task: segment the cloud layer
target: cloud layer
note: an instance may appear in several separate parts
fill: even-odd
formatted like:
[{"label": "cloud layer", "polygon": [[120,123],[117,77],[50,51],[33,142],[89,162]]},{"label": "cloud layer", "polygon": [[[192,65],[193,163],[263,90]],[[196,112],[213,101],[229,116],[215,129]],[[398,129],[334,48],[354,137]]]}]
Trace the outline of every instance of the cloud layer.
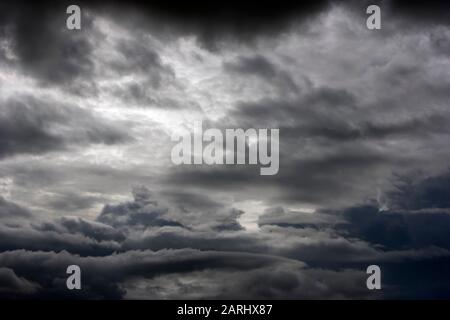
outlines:
[{"label": "cloud layer", "polygon": [[[259,4],[192,2],[186,4],[94,2],[82,2],[82,30],[72,31],[65,29],[65,3],[0,4],[0,298],[134,299],[203,298],[236,299],[332,299],[449,298],[450,290],[447,271],[450,266],[449,140],[450,130],[449,25],[443,14],[449,7],[442,3],[404,5],[402,1],[382,2],[382,30],[366,30],[365,3],[333,1],[307,1],[300,4]],[[196,119],[214,128],[280,128],[280,170],[276,176],[261,176],[253,166],[174,166],[170,160],[171,135],[191,127]],[[383,290],[373,292],[366,288],[366,267],[371,264],[381,265]],[[72,264],[81,266],[83,291],[66,290],[66,267]]]}]

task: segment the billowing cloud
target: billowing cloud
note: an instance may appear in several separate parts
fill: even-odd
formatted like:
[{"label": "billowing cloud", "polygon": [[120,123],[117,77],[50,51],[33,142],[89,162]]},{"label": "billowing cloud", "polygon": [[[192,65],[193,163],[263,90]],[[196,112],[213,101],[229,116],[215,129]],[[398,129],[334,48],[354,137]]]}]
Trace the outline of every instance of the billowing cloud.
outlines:
[{"label": "billowing cloud", "polygon": [[[82,30],[65,29],[66,2],[3,3],[0,8],[0,298],[83,298],[94,299],[191,298],[260,299],[441,298],[449,296],[450,236],[449,172],[449,25],[444,16],[449,6],[435,3],[426,4],[382,1],[382,30],[370,31],[365,24],[367,2],[309,1],[295,4],[277,3],[193,2],[144,4],[137,0],[130,3],[81,1]],[[261,176],[256,165],[210,165],[175,166],[171,160],[172,135],[190,127],[200,119],[205,127],[280,129],[280,169],[276,176]],[[383,290],[377,292],[366,290],[366,267],[371,264],[381,265]],[[66,290],[66,267],[72,263],[81,266],[83,291]]]},{"label": "billowing cloud", "polygon": [[2,108],[0,114],[1,135],[0,142],[0,157],[5,157],[17,154],[38,154],[51,151],[64,149],[74,145],[94,143],[112,144],[126,141],[129,137],[124,129],[115,127],[96,117],[86,110],[73,105],[60,105],[47,101],[28,96],[23,96],[2,101]]}]

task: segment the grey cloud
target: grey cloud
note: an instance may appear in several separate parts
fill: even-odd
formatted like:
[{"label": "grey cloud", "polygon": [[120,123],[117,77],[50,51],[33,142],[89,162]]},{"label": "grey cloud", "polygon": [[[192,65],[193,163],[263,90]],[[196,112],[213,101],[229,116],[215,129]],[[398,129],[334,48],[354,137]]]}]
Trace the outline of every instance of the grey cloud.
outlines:
[{"label": "grey cloud", "polygon": [[176,80],[176,76],[174,71],[170,65],[163,63],[158,52],[153,47],[148,37],[144,34],[139,33],[133,39],[119,40],[114,47],[117,57],[106,63],[105,69],[107,73],[111,73],[115,77],[125,78],[131,76],[133,80],[119,85],[114,86],[111,93],[115,96],[125,101],[127,105],[136,105],[142,107],[158,107],[172,109],[177,109],[177,106],[167,102],[164,96],[162,97],[158,90],[162,87],[172,85]]},{"label": "grey cloud", "polygon": [[[362,188],[360,184],[366,181],[368,177],[376,175],[383,172],[387,166],[397,163],[401,164],[404,160],[396,155],[384,154],[365,145],[354,145],[323,155],[312,156],[304,158],[290,154],[295,150],[288,145],[280,150],[280,170],[278,174],[272,177],[264,177],[264,184],[258,184],[262,179],[256,168],[242,168],[229,166],[222,168],[213,167],[209,168],[205,166],[193,169],[187,169],[183,171],[173,171],[167,179],[169,183],[176,185],[194,185],[198,188],[205,190],[212,188],[222,191],[227,190],[231,191],[239,189],[246,189],[248,198],[259,199],[262,192],[272,191],[266,199],[308,203],[321,206],[327,206],[339,200],[341,205],[345,204],[353,197],[357,198],[369,190],[375,190],[376,185],[367,185]],[[235,196],[240,197],[237,191]]]},{"label": "grey cloud", "polygon": [[162,193],[165,196],[173,203],[183,209],[187,211],[192,210],[216,210],[222,207],[224,204],[213,199],[204,194],[178,190],[169,190]]},{"label": "grey cloud", "polygon": [[124,234],[119,230],[112,228],[114,227],[97,222],[75,217],[71,216],[66,216],[56,220],[52,222],[45,222],[39,225],[36,225],[35,228],[41,231],[54,231],[59,233],[74,234],[80,234],[89,238],[94,239],[98,241],[123,241],[125,238]]},{"label": "grey cloud", "polygon": [[450,190],[450,172],[447,171],[440,175],[429,176],[416,178],[405,176],[399,176],[394,185],[394,189],[387,194],[389,205],[395,209],[412,210],[450,208],[450,199],[448,196],[448,190]]},{"label": "grey cloud", "polygon": [[63,148],[63,143],[62,138],[51,134],[41,124],[52,122],[52,118],[58,120],[58,114],[53,115],[50,113],[46,115],[38,112],[32,111],[40,107],[17,101],[10,101],[8,102],[3,102],[4,106],[1,118],[1,144],[0,155],[3,157],[19,153],[38,153]]},{"label": "grey cloud", "polygon": [[113,226],[117,228],[146,230],[144,229],[155,227],[159,228],[167,226],[172,227],[189,229],[226,230],[241,230],[242,228],[236,219],[244,212],[210,200],[201,194],[172,191],[173,192],[160,192],[156,194],[152,194],[145,186],[136,186],[133,190],[133,194],[134,200],[129,202],[116,205],[106,205],[96,220]]},{"label": "grey cloud", "polygon": [[154,226],[183,226],[178,222],[168,219],[166,213],[170,210],[166,207],[158,205],[158,202],[153,199],[149,190],[145,187],[141,186],[137,186],[133,190],[134,201],[117,205],[106,205],[99,216],[98,221],[117,227],[129,227],[142,228]]},{"label": "grey cloud", "polygon": [[[34,222],[30,226],[2,227],[0,231],[2,250],[7,248],[8,252],[0,253],[0,265],[13,270],[17,276],[39,285],[41,289],[35,293],[38,297],[83,298],[122,298],[133,294],[137,280],[149,286],[140,296],[161,297],[165,294],[173,297],[190,296],[217,298],[278,298],[282,297],[309,298],[325,297],[332,298],[368,297],[363,276],[364,264],[373,263],[400,264],[408,261],[435,260],[443,259],[450,254],[446,250],[427,247],[438,243],[427,243],[419,250],[397,250],[392,246],[387,252],[377,248],[378,242],[368,237],[369,233],[343,226],[347,223],[363,226],[345,214],[341,217],[347,220],[332,219],[329,211],[307,221],[295,212],[286,213],[284,209],[274,208],[261,217],[261,232],[253,233],[230,229],[191,230],[180,226],[161,225],[151,220],[138,218],[139,224],[125,218],[136,214],[158,213],[159,204],[146,187],[135,187],[133,201],[113,207],[119,223],[113,227],[101,223],[73,217],[65,217],[51,221],[39,223]],[[198,277],[202,273],[213,277],[221,275],[229,279],[225,284],[211,289],[205,279],[192,288],[170,281],[156,293],[152,288],[172,274],[178,279]],[[65,290],[65,266],[75,264],[82,266],[85,292],[77,294]],[[244,295],[233,289],[233,283],[246,285],[247,289]],[[34,259],[45,260],[44,264],[33,263]],[[158,214],[167,214],[168,207],[160,210]],[[374,246],[357,238],[373,241]],[[289,269],[297,264],[298,271]],[[283,213],[277,222],[277,212]],[[304,269],[305,261],[311,268]],[[42,252],[38,250],[55,251],[59,252]],[[146,286],[139,283],[140,290]],[[304,287],[312,288],[305,292]],[[23,248],[33,251],[18,250]]]},{"label": "grey cloud", "polygon": [[[149,249],[153,250],[193,248],[201,250],[212,250],[220,252],[245,252],[260,253],[284,257],[304,262],[311,266],[332,268],[349,267],[357,267],[361,269],[363,265],[382,261],[387,262],[400,262],[410,259],[418,259],[449,256],[449,251],[443,248],[432,248],[434,244],[430,243],[417,250],[397,250],[393,247],[384,252],[376,242],[372,244],[367,241],[358,239],[358,232],[346,233],[341,231],[353,229],[333,225],[325,226],[316,225],[315,228],[298,225],[289,225],[277,226],[273,223],[264,225],[258,234],[235,231],[229,231],[220,233],[208,231],[192,231],[176,227],[166,227],[149,229],[139,234],[133,233],[123,242],[122,250],[142,250]],[[362,238],[367,239],[363,234]]]},{"label": "grey cloud", "polygon": [[161,192],[161,196],[167,198],[167,200],[178,213],[177,214],[182,220],[187,222],[188,225],[198,227],[201,225],[218,231],[231,230],[241,230],[242,226],[236,221],[244,212],[235,208],[230,208],[226,203],[215,200],[202,192],[190,192],[172,189],[174,190]]},{"label": "grey cloud", "polygon": [[255,103],[241,103],[229,116],[237,121],[237,126],[252,123],[262,127],[277,127],[287,138],[322,138],[334,141],[374,140],[399,137],[423,137],[434,134],[449,134],[448,121],[448,114],[440,112],[423,115],[413,115],[406,119],[393,119],[381,122],[367,117],[377,110],[376,106],[358,105],[358,100],[350,92],[328,88],[315,89],[296,101],[264,99]]},{"label": "grey cloud", "polygon": [[[397,185],[400,187],[387,192],[384,200],[372,200],[367,203],[342,209],[325,209],[313,214],[288,211],[283,208],[272,208],[259,217],[259,222],[262,227],[274,226],[288,228],[301,229],[303,233],[310,228],[314,228],[321,232],[325,230],[333,230],[333,234],[342,236],[346,239],[356,238],[368,242],[375,248],[380,248],[385,252],[394,250],[421,249],[427,248],[431,252],[431,248],[440,248],[444,251],[449,249],[450,239],[447,234],[449,226],[450,213],[446,194],[448,180],[448,172],[440,175],[423,178],[413,182],[401,176]],[[405,180],[410,182],[405,185]],[[425,224],[428,228],[422,228]],[[360,258],[365,254],[359,254]],[[308,261],[306,257],[301,258]]]},{"label": "grey cloud", "polygon": [[[246,189],[251,197],[263,188],[274,191],[271,198],[304,202],[321,206],[334,205],[329,200],[342,199],[339,205],[348,205],[357,198],[367,197],[376,189],[378,181],[388,178],[392,172],[401,171],[406,167],[413,169],[427,165],[427,155],[413,150],[423,148],[436,155],[436,161],[428,166],[436,167],[445,162],[445,152],[441,149],[449,134],[449,115],[444,105],[446,100],[442,90],[447,85],[428,77],[414,82],[417,91],[406,94],[411,83],[408,79],[427,72],[421,64],[415,65],[401,60],[390,63],[390,68],[377,73],[378,81],[383,80],[384,85],[389,82],[399,90],[392,95],[380,93],[380,98],[376,101],[364,98],[364,93],[358,93],[352,88],[347,89],[313,85],[297,93],[293,97],[263,98],[253,101],[240,101],[222,118],[217,121],[211,121],[210,126],[221,128],[280,128],[280,170],[277,176],[264,179],[264,186],[257,184],[261,179],[253,167],[237,168],[229,165],[225,168],[207,167],[184,168],[183,172],[173,170],[167,180],[172,183],[191,184],[204,189],[212,187],[221,190],[231,190],[237,187]],[[271,81],[276,71],[268,61],[258,56],[251,58],[241,58],[236,64],[226,64],[226,68],[245,73],[256,73]],[[424,111],[423,104],[434,106]],[[277,193],[283,194],[280,198]]]},{"label": "grey cloud", "polygon": [[[15,271],[17,275],[41,285],[44,289],[39,292],[39,297],[78,298],[121,298],[125,293],[122,282],[126,280],[138,277],[152,278],[159,275],[213,269],[236,271],[250,270],[288,262],[286,260],[268,256],[237,253],[204,252],[186,249],[184,250],[166,250],[157,252],[145,251],[133,251],[106,257],[80,257],[64,252],[57,253],[51,252],[33,252],[21,250],[0,253],[0,264]],[[65,288],[65,270],[69,264],[79,265],[83,271],[84,290],[77,292],[71,292]]]},{"label": "grey cloud", "polygon": [[66,7],[63,2],[56,4],[49,5],[38,1],[33,3],[20,1],[14,5],[2,3],[1,12],[9,12],[0,25],[6,31],[6,35],[13,41],[13,51],[18,57],[20,66],[23,71],[34,76],[45,85],[57,85],[64,84],[71,85],[78,80],[91,74],[93,66],[90,56],[92,49],[92,45],[84,35],[89,29],[91,21],[88,15],[83,14],[83,32],[77,31],[72,32],[66,28]]},{"label": "grey cloud", "polygon": [[53,226],[48,224],[40,225],[34,223],[31,225],[4,225],[0,226],[0,251],[5,251],[19,249],[24,249],[37,251],[41,250],[46,251],[60,251],[64,250],[86,256],[87,255],[108,255],[121,248],[117,242],[110,240],[102,240],[98,241],[83,234],[79,233],[69,233],[67,229],[59,230]]},{"label": "grey cloud", "polygon": [[194,248],[202,250],[209,250],[235,252],[235,251],[244,252],[251,252],[256,253],[260,252],[267,253],[267,249],[266,244],[262,242],[258,242],[258,238],[253,237],[242,233],[230,232],[217,235],[217,231],[195,231],[185,230],[178,227],[164,227],[159,229],[149,230],[140,234],[131,235],[122,245],[125,250],[139,249],[141,250],[145,249],[158,250],[169,248],[177,249],[188,248]]},{"label": "grey cloud", "polygon": [[25,208],[22,207],[12,202],[8,201],[3,197],[0,194],[0,219],[3,218],[11,218],[13,219],[28,218],[32,216],[31,212]]},{"label": "grey cloud", "polygon": [[281,270],[260,270],[238,277],[230,286],[226,285],[226,290],[221,290],[220,298],[230,298],[237,295],[240,292],[244,292],[243,297],[251,299],[255,297],[266,299],[358,299],[374,297],[360,285],[364,283],[365,275],[363,272],[355,270],[344,270],[339,272],[327,270],[313,269],[308,269],[300,272],[294,269],[284,268]]},{"label": "grey cloud", "polygon": [[51,208],[55,210],[60,211],[72,212],[90,208],[100,200],[99,198],[94,196],[84,195],[77,194],[73,192],[61,193],[63,194],[54,195],[48,200],[48,204]]},{"label": "grey cloud", "polygon": [[[365,286],[365,272],[347,269],[338,271],[307,268],[303,263],[264,255],[202,251],[183,249],[184,250],[142,251],[131,251],[107,257],[78,257],[64,252],[58,253],[32,252],[20,250],[0,253],[0,263],[15,270],[16,274],[41,286],[39,297],[78,298],[108,298],[133,297],[134,286],[138,285],[141,291],[138,297],[157,298],[228,298],[237,296],[249,299],[275,299],[284,297],[289,299],[336,298],[367,298],[371,297]],[[72,292],[65,289],[64,272],[68,264],[78,264],[83,271],[84,287],[82,291]],[[224,278],[225,276],[229,281],[213,281]],[[192,285],[187,285],[185,280],[189,279]]]},{"label": "grey cloud", "polygon": [[232,77],[234,73],[242,74],[244,76],[256,76],[265,82],[269,82],[276,85],[282,95],[293,91],[297,93],[300,89],[287,71],[281,70],[262,55],[250,56],[252,57],[243,56],[239,57],[234,61],[224,63],[224,67],[225,71],[231,73]]},{"label": "grey cloud", "polygon": [[[335,228],[350,234],[374,244],[383,246],[387,249],[396,249],[436,247],[450,249],[450,239],[447,232],[450,221],[450,205],[448,201],[449,179],[449,172],[443,174],[416,179],[408,177],[398,177],[394,188],[387,193],[383,203],[375,202],[351,207],[341,211],[337,210],[329,213],[339,215],[347,222]],[[427,228],[423,228],[426,224]]]},{"label": "grey cloud", "polygon": [[115,127],[88,111],[73,105],[61,105],[30,96],[17,97],[1,101],[3,106],[0,115],[0,157],[6,157],[18,154],[39,154],[51,151],[64,149],[73,145],[93,143],[113,144],[126,141],[130,138],[124,129]]},{"label": "grey cloud", "polygon": [[[234,299],[239,296],[245,299],[338,299],[361,298],[373,298],[377,295],[367,291],[363,287],[365,276],[363,272],[355,270],[343,270],[339,272],[321,269],[308,269],[292,263],[290,264],[282,264],[273,267],[259,268],[255,270],[234,272],[211,270],[166,276],[160,276],[150,280],[142,279],[126,282],[127,298],[166,299],[200,299],[204,298],[213,299]],[[226,277],[227,281],[220,281]]]},{"label": "grey cloud", "polygon": [[[2,188],[9,197],[0,198],[0,296],[14,298],[249,298],[414,298],[449,297],[448,272],[450,265],[448,173],[432,176],[444,172],[448,162],[448,83],[446,75],[448,28],[434,5],[421,19],[416,4],[401,14],[396,0],[383,7],[383,30],[369,34],[361,18],[361,31],[353,19],[365,17],[365,2],[329,6],[328,0],[283,6],[218,3],[167,5],[81,3],[84,14],[82,32],[64,30],[65,5],[45,6],[0,5],[0,56],[2,70],[14,70],[19,79],[30,76],[30,96],[18,95],[6,98],[13,83],[8,83],[0,114],[0,148]],[[213,128],[280,128],[280,170],[277,176],[261,177],[256,166],[199,166],[166,168],[161,156],[165,151],[172,126],[200,115]],[[117,160],[113,154],[112,164],[95,164],[75,153],[94,144],[115,145],[132,141],[137,145],[124,145]],[[384,290],[377,294],[367,292],[365,282],[367,264],[381,264]],[[66,267],[70,264],[80,264],[83,274],[83,292],[66,291]],[[247,213],[237,207],[251,206],[249,215],[259,216],[257,231],[245,230],[239,222]],[[396,179],[397,171],[408,176],[420,167],[426,176],[418,180]],[[81,105],[57,102],[78,93]],[[134,188],[132,200],[123,200],[131,184],[148,184]],[[129,110],[129,106],[149,106],[168,110]],[[318,208],[313,214],[301,212],[302,205]],[[94,207],[107,203],[95,218]],[[100,34],[110,26],[118,34]],[[96,108],[109,113],[110,118],[103,118]],[[141,148],[149,139],[154,144]],[[373,200],[380,194],[387,199]]]},{"label": "grey cloud", "polygon": [[434,49],[440,54],[447,55],[445,56],[450,56],[450,40],[449,33],[448,29],[443,28],[439,30],[431,35],[431,39]]},{"label": "grey cloud", "polygon": [[[432,246],[446,249],[450,249],[450,239],[447,235],[447,231],[450,226],[450,216],[448,212],[424,212],[420,213],[414,212],[379,211],[378,207],[368,206],[350,208],[344,211],[344,216],[348,222],[340,227],[345,232],[370,242],[376,245],[381,245],[388,249],[423,248],[432,247]],[[423,228],[424,224],[429,227]]]},{"label": "grey cloud", "polygon": [[[123,40],[118,43],[116,48],[117,52],[121,54],[122,59],[112,63],[113,70],[121,75],[126,75],[133,74],[134,76],[141,74],[148,76],[149,82],[153,88],[157,89],[161,84],[163,76],[164,77],[174,78],[174,71],[167,65],[163,64],[158,53],[147,44],[148,40],[144,36],[141,40],[139,37],[137,39],[129,40]],[[138,93],[134,92],[135,96]]]},{"label": "grey cloud", "polygon": [[[224,43],[236,42],[245,45],[253,44],[257,38],[279,35],[288,30],[295,23],[307,21],[329,8],[329,1],[304,1],[297,3],[288,2],[283,6],[267,3],[255,5],[251,3],[246,3],[231,1],[211,3],[207,1],[202,0],[192,3],[180,3],[176,1],[154,2],[144,4],[138,0],[126,5],[120,5],[111,11],[113,16],[127,24],[132,28],[154,30],[162,38],[169,38],[192,35],[196,36],[198,42],[205,48],[212,51],[217,51],[221,49]],[[126,19],[130,15],[134,16],[134,20]],[[102,7],[102,4],[97,4],[93,7]],[[122,15],[117,15],[119,9]]]},{"label": "grey cloud", "polygon": [[23,298],[34,294],[41,288],[36,284],[16,275],[12,269],[2,267],[0,270],[0,297],[4,299]]},{"label": "grey cloud", "polygon": [[423,2],[425,1],[419,1],[391,0],[388,7],[392,14],[402,17],[410,22],[412,20],[417,23],[429,25],[440,24],[448,25],[449,22],[446,13],[450,8],[447,2],[443,1],[434,0]]},{"label": "grey cloud", "polygon": [[315,213],[297,211],[291,210],[287,210],[282,207],[268,208],[263,214],[258,217],[258,222],[259,226],[272,225],[283,227],[317,228],[330,227],[344,222],[344,219],[334,214],[329,214],[321,212],[313,212]]}]

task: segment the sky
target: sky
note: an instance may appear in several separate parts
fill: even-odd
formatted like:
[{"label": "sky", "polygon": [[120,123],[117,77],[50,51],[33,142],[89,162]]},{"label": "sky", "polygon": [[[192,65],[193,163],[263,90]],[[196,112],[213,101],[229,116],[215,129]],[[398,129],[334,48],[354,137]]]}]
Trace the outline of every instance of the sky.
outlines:
[{"label": "sky", "polygon": [[[66,29],[68,1],[0,2],[0,298],[19,299],[420,299],[450,298],[450,147],[450,30],[449,5],[442,1],[365,1],[241,2],[199,0],[183,3],[163,2],[78,1],[82,13],[81,30]],[[280,129],[280,168],[276,175],[262,176],[255,165],[174,165],[171,160],[172,135],[191,128],[196,120],[211,128]],[[82,290],[66,289],[67,265],[77,264],[82,269]],[[379,264],[382,272],[382,290],[368,290],[366,267]],[[381,30],[368,30],[366,8],[375,2],[381,7]]]}]

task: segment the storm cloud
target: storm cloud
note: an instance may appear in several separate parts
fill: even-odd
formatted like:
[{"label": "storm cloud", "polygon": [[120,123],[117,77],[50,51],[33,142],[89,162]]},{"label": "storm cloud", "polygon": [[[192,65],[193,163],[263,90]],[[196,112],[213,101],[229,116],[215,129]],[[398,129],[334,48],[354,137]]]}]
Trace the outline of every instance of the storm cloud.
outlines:
[{"label": "storm cloud", "polygon": [[[245,2],[226,1],[154,2],[81,1],[82,30],[69,30],[65,27],[67,2],[48,1],[4,3],[0,5],[0,299],[387,299],[448,298],[450,257],[450,175],[449,171],[450,97],[448,5],[441,2],[393,1],[378,1],[382,11],[382,29],[366,29],[366,1]],[[262,176],[254,165],[174,165],[170,159],[173,135],[192,127],[194,121],[203,121],[204,128],[231,129],[280,129],[280,169],[275,176]],[[73,263],[81,267],[83,291],[66,290],[66,268]],[[373,263],[382,267],[383,290],[368,291],[366,268]]]}]

